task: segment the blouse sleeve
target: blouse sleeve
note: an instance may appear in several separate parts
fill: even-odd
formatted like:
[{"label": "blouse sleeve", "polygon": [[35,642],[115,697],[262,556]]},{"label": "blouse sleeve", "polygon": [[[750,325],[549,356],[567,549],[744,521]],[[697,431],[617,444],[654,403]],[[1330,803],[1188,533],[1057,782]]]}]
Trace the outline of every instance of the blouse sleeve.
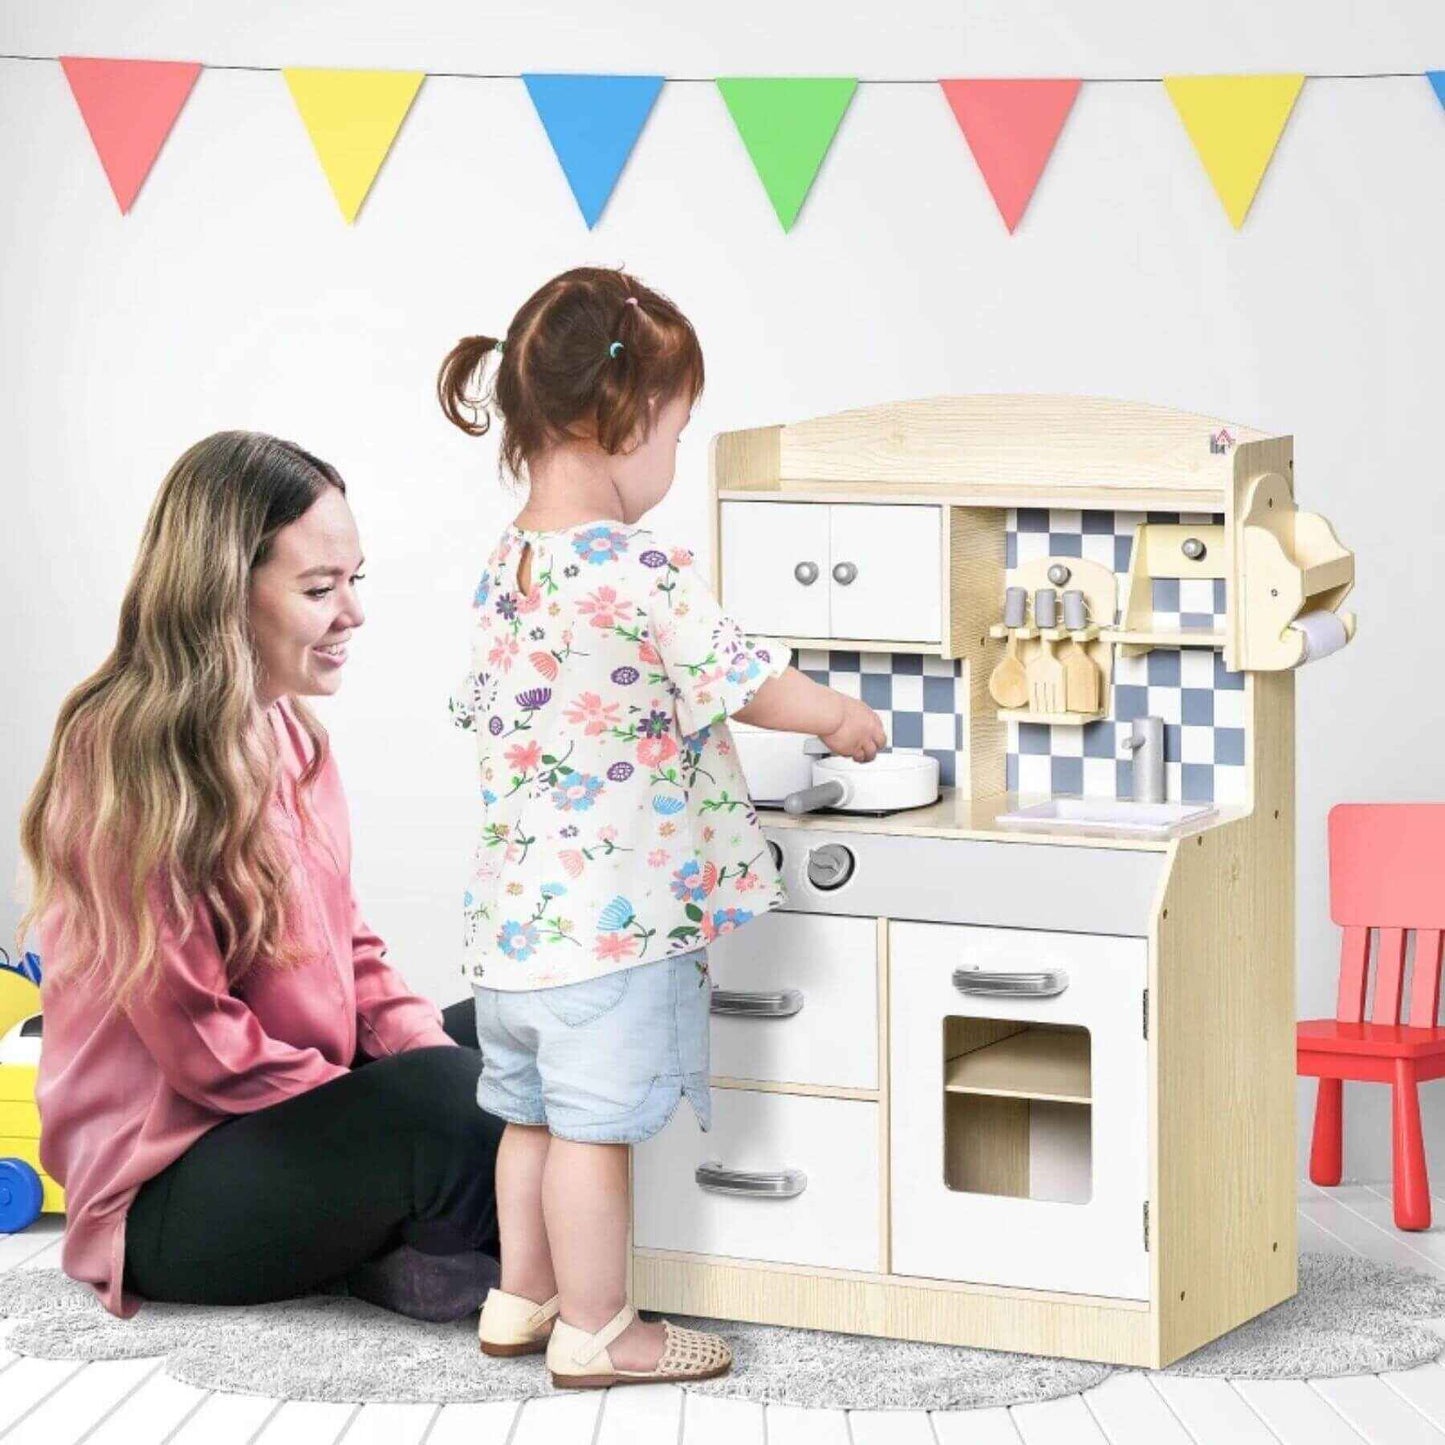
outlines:
[{"label": "blouse sleeve", "polygon": [[662,669],[673,689],[679,730],[688,737],[745,708],[766,680],[782,674],[789,666],[790,650],[773,640],[751,637],[722,609],[706,581],[697,573],[691,552],[682,547],[663,551],[659,546],[641,554],[643,564],[653,566],[656,578],[648,606],[650,632]]},{"label": "blouse sleeve", "polygon": [[365,1052],[375,1058],[428,1046],[454,1046],[455,1042],[445,1033],[438,1006],[411,992],[401,975],[384,961],[386,946],[364,921],[353,890],[351,902],[353,962],[355,980],[359,1041]]},{"label": "blouse sleeve", "polygon": [[151,989],[143,984],[125,1005],[128,1018],[173,1090],[198,1105],[225,1114],[250,1114],[347,1074],[347,1067],[330,1062],[315,1047],[297,1048],[269,1036],[247,1004],[230,993],[221,956],[209,918],[200,913],[184,941],[173,923],[162,924],[157,945],[159,977]]}]

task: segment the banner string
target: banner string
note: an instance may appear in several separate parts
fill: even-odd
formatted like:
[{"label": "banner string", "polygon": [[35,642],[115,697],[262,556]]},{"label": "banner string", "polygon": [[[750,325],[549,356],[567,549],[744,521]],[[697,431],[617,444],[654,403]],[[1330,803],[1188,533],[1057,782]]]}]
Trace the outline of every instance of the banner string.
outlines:
[{"label": "banner string", "polygon": [[[1015,76],[972,73],[958,78],[985,79],[1057,79],[1078,80],[1090,85],[1161,84],[1165,76]],[[1361,72],[1289,72],[1304,75],[1307,80],[1419,79],[1429,74],[1427,70],[1384,70]],[[480,72],[391,66],[382,69],[413,72],[419,69],[429,78],[494,81],[523,79],[523,72]],[[294,68],[351,69],[366,70],[374,67],[355,65],[287,66],[200,62],[205,70],[279,74]],[[846,77],[866,86],[934,86],[941,79],[952,79],[951,74],[927,77]],[[60,56],[17,53],[0,53],[0,61],[43,63],[59,63]],[[668,84],[711,84],[729,76],[666,75],[661,78]],[[772,77],[750,75],[746,78],[811,79],[810,74]],[[594,72],[600,74],[621,75],[635,72]],[[167,57],[145,56],[131,59],[155,59]]]}]

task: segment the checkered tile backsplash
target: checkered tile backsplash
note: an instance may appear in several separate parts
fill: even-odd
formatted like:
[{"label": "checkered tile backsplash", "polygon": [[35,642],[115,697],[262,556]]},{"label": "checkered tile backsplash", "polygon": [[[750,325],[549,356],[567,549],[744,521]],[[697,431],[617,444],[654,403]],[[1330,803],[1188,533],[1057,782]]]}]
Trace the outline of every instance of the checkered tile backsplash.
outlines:
[{"label": "checkered tile backsplash", "polygon": [[[1083,727],[1008,723],[1006,783],[1010,791],[1061,795],[1127,798],[1132,792],[1132,765],[1121,746],[1133,718],[1153,714],[1164,719],[1167,793],[1171,800],[1241,803],[1246,800],[1244,675],[1225,671],[1219,651],[1193,648],[1151,651],[1135,658],[1115,654],[1109,716]],[[957,663],[936,657],[803,650],[796,663],[808,676],[865,700],[881,714],[894,747],[924,750],[939,759],[943,785],[954,784],[968,702]],[[1134,529],[1140,522],[1208,524],[1222,519],[1211,515],[1018,509],[1007,518],[1007,568],[1044,556],[1081,556],[1111,566],[1119,576],[1121,613]],[[1225,607],[1223,580],[1157,579],[1153,585],[1154,626],[1162,629],[1221,626]]]}]

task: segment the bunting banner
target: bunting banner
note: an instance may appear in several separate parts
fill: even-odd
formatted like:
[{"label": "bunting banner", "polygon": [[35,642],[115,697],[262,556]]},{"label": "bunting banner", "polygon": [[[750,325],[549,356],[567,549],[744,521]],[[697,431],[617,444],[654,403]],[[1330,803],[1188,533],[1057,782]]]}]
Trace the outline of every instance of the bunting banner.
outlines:
[{"label": "bunting banner", "polygon": [[287,68],[282,72],[345,221],[353,223],[425,78],[425,72]]},{"label": "bunting banner", "polygon": [[791,229],[858,85],[856,78],[733,78],[718,78],[715,82],[785,232]]},{"label": "bunting banner", "polygon": [[200,63],[96,58],[65,56],[59,61],[122,215],[128,213],[203,68]]},{"label": "bunting banner", "polygon": [[[1242,228],[1308,77],[1307,73],[1100,78],[892,78],[878,83],[850,77],[686,77],[686,81],[715,85],[784,232],[793,229],[860,84],[939,87],[1010,235],[1028,210],[1083,85],[1162,85],[1233,228]],[[490,81],[522,81],[587,227],[597,227],[669,78],[663,75],[445,72],[451,77]],[[67,56],[0,55],[0,63],[60,65],[122,215],[130,212],[205,63]],[[250,66],[236,68],[282,75],[344,219],[354,223],[426,78],[425,72]],[[1333,74],[1334,80],[1425,80],[1445,108],[1445,69]]]},{"label": "bunting banner", "polygon": [[596,225],[631,154],[664,83],[663,76],[580,75],[572,74],[523,74],[526,88],[589,230]]},{"label": "bunting banner", "polygon": [[1164,76],[1163,84],[1235,229],[1241,228],[1302,87],[1304,74],[1264,74],[1260,75]]},{"label": "bunting banner", "polygon": [[1077,79],[951,79],[939,83],[1009,233],[1014,232],[1034,192],[1082,83]]}]

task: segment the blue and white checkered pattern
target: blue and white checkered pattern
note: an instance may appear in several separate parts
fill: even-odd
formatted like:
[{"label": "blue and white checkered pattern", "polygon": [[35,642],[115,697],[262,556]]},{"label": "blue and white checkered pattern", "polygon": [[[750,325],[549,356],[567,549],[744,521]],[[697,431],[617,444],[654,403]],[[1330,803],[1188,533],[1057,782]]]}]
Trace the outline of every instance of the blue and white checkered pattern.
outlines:
[{"label": "blue and white checkered pattern", "polygon": [[[1006,782],[1011,791],[1076,796],[1129,797],[1133,767],[1121,745],[1135,716],[1157,715],[1165,722],[1166,785],[1170,799],[1240,803],[1246,800],[1244,675],[1226,671],[1216,649],[1188,648],[1124,657],[1115,651],[1110,716],[1082,727],[1008,723]],[[849,652],[803,651],[795,661],[808,676],[866,701],[880,713],[894,747],[924,750],[939,759],[942,784],[954,784],[969,701],[956,663],[941,658]],[[1108,565],[1119,575],[1121,613],[1134,530],[1140,522],[1209,524],[1221,520],[1213,515],[1020,509],[1007,517],[1006,566],[1048,556],[1078,556]],[[1156,579],[1153,585],[1154,626],[1161,629],[1221,627],[1225,602],[1223,580]]]}]

